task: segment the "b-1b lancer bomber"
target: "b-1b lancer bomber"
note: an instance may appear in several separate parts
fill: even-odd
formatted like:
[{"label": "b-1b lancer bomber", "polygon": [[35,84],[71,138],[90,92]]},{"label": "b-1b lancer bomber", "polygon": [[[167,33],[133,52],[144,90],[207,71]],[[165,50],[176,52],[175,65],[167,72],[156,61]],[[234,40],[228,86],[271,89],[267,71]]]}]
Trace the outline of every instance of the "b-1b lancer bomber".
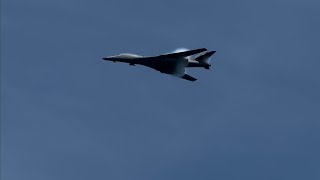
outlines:
[{"label": "b-1b lancer bomber", "polygon": [[[197,79],[187,74],[186,73],[186,68],[191,67],[201,67],[206,69],[210,69],[210,63],[209,65],[210,57],[217,51],[208,51],[205,47],[200,49],[188,50],[187,51],[164,54],[156,56],[143,56],[132,54],[127,53],[103,58],[103,60],[108,60],[108,61],[128,63],[130,65],[135,66],[136,64],[146,66],[161,72],[162,73],[168,74],[187,80],[192,81],[196,81]],[[196,55],[194,54],[198,54],[194,59],[190,56]]]}]

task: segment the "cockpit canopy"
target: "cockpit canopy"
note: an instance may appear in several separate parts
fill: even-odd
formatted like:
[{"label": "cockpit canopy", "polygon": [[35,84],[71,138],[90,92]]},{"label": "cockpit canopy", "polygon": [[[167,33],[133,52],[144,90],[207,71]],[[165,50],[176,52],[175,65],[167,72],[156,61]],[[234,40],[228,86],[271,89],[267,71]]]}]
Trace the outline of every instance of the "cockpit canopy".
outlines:
[{"label": "cockpit canopy", "polygon": [[129,59],[135,58],[139,58],[142,57],[142,56],[134,54],[126,53],[122,53],[124,54],[120,54],[112,57],[118,58]]}]

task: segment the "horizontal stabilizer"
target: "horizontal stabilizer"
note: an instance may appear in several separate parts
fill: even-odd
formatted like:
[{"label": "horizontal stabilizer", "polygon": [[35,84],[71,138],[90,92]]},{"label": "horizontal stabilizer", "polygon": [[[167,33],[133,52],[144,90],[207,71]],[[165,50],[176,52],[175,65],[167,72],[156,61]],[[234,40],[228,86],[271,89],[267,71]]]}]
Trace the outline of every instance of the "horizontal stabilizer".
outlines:
[{"label": "horizontal stabilizer", "polygon": [[196,54],[206,51],[208,50],[205,48],[201,48],[199,49],[191,50],[187,51],[174,53],[166,54],[158,56],[156,57],[161,58],[181,58],[190,56]]},{"label": "horizontal stabilizer", "polygon": [[183,74],[185,75],[180,78],[190,81],[196,81],[197,79],[187,74]]}]

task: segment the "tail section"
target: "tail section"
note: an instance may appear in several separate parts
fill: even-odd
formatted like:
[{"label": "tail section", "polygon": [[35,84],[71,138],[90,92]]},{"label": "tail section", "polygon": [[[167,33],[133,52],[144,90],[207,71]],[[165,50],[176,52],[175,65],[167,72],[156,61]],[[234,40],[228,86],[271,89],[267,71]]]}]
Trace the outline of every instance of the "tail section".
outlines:
[{"label": "tail section", "polygon": [[209,64],[210,60],[210,57],[217,51],[206,51],[198,55],[198,56],[194,59],[200,63]]},{"label": "tail section", "polygon": [[197,79],[187,74],[185,74],[180,78],[190,81],[196,81]]}]

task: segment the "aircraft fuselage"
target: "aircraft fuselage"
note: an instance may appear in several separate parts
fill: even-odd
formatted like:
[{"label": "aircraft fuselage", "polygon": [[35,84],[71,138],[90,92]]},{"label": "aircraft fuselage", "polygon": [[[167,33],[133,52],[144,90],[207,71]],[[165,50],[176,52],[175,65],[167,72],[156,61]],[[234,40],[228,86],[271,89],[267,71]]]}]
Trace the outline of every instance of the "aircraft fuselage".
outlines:
[{"label": "aircraft fuselage", "polygon": [[[195,81],[196,79],[186,74],[186,67],[202,67],[207,69],[211,66],[207,59],[216,51],[207,51],[204,47],[203,49],[199,49],[177,53],[167,54],[157,56],[149,57],[144,57],[139,55],[131,54],[122,54],[114,56],[110,56],[102,59],[110,61],[127,63],[130,65],[137,65],[135,64],[146,66],[161,72],[162,73],[168,74],[192,81]],[[190,58],[190,54],[191,55],[202,52],[204,52],[194,59]]]}]

